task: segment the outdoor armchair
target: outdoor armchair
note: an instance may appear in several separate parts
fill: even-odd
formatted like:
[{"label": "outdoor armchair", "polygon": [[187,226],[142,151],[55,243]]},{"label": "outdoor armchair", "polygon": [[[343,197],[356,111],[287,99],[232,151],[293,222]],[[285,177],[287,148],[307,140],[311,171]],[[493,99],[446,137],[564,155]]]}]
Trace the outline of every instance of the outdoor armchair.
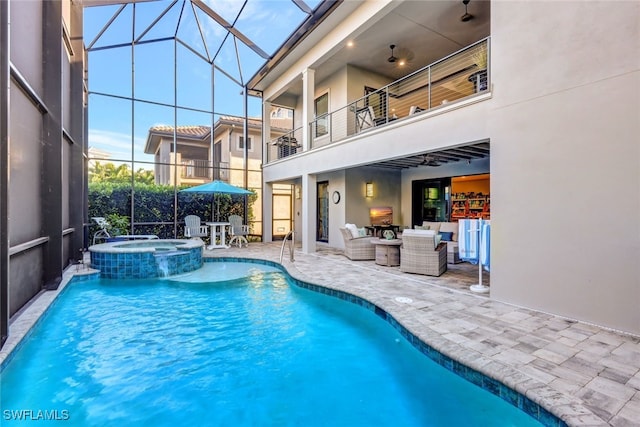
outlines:
[{"label": "outdoor armchair", "polygon": [[402,237],[402,243],[400,259],[400,270],[404,272],[428,275],[433,276],[439,276],[447,270],[447,246],[445,242],[441,242],[436,245],[436,237],[435,232],[428,230],[404,230]]},{"label": "outdoor armchair", "polygon": [[356,237],[354,238],[350,231],[343,227],[339,228],[343,236],[345,248],[344,253],[350,260],[375,260],[375,245],[371,241],[372,237],[367,236],[363,237]]}]

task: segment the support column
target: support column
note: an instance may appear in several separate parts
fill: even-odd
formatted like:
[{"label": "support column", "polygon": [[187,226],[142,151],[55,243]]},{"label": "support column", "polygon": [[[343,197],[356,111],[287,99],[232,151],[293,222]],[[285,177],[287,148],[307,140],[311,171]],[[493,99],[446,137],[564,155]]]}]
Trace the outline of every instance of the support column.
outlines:
[{"label": "support column", "polygon": [[268,101],[264,101],[262,109],[262,145],[263,149],[262,156],[262,160],[263,164],[268,164],[272,159],[269,158],[270,153],[269,149],[270,147],[269,142],[271,138],[270,111],[271,113],[272,104]]},{"label": "support column", "polygon": [[63,267],[62,208],[62,146],[64,142],[62,132],[62,96],[61,92],[62,72],[62,20],[61,3],[57,1],[43,1],[42,6],[43,31],[42,35],[43,93],[43,101],[49,110],[43,117],[42,154],[42,178],[41,182],[42,194],[42,222],[41,227],[43,236],[50,238],[45,248],[43,262],[43,279],[45,284],[61,276]]},{"label": "support column", "polygon": [[[248,171],[249,162],[248,147],[249,136],[248,99],[248,90],[246,86],[243,89],[243,108],[244,112],[243,129],[243,138],[244,142],[243,155],[243,174],[244,188],[248,189],[249,180]],[[243,195],[244,203],[244,207],[243,224],[248,224],[248,195]]]},{"label": "support column", "polygon": [[262,236],[263,242],[269,242],[273,241],[273,188],[272,183],[263,182],[263,191],[262,198],[263,196],[262,211]]},{"label": "support column", "polygon": [[9,320],[9,301],[8,297],[9,275],[9,243],[8,220],[8,190],[9,170],[8,157],[9,135],[9,1],[0,1],[0,349],[8,338]]},{"label": "support column", "polygon": [[302,218],[302,253],[314,253],[316,250],[316,235],[317,213],[317,194],[316,175],[302,174],[302,210],[301,214]]},{"label": "support column", "polygon": [[309,124],[311,122],[315,119],[314,103],[315,95],[315,70],[307,68],[303,72],[303,94],[302,117],[302,139],[303,151],[309,150],[312,146],[312,136]]}]

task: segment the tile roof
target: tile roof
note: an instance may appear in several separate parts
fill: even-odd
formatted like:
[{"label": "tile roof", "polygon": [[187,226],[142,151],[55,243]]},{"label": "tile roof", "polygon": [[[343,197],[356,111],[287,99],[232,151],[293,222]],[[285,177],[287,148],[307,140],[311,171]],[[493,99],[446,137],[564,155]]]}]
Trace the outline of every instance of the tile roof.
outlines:
[{"label": "tile roof", "polygon": [[[150,154],[155,153],[162,137],[173,137],[174,126],[168,125],[156,125],[149,129],[144,152]],[[204,141],[210,137],[211,127],[204,125],[187,125],[175,127],[177,139],[186,139]],[[235,116],[222,116],[216,121],[215,126],[216,131],[225,126],[243,126],[244,118]],[[262,120],[257,118],[248,118],[248,128],[262,132]],[[273,131],[285,133],[289,131],[289,128],[282,128],[275,126],[271,126]]]},{"label": "tile roof", "polygon": [[[176,133],[178,137],[191,138],[196,138],[203,139],[209,135],[211,128],[210,126],[180,126],[176,127]],[[154,133],[166,135],[173,135],[174,127],[169,125],[157,125],[159,126],[154,126],[149,129],[149,134]]]}]

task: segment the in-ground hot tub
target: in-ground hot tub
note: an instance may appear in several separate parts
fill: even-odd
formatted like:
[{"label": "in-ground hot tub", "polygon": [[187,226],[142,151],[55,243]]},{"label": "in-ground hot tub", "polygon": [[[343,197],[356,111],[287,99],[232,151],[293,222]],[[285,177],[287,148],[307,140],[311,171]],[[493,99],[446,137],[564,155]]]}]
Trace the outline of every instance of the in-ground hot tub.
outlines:
[{"label": "in-ground hot tub", "polygon": [[122,241],[99,244],[89,247],[92,268],[99,270],[102,278],[131,279],[161,277],[185,273],[196,270],[202,267],[202,250],[204,243],[198,239],[185,240],[173,239],[161,239],[157,240],[135,241]]}]

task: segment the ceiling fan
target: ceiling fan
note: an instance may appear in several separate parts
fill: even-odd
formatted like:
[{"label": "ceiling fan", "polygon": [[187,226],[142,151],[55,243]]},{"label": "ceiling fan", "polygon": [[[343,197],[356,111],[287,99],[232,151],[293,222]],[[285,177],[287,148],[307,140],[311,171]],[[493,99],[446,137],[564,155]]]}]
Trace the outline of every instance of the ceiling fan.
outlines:
[{"label": "ceiling fan", "polygon": [[423,159],[419,166],[426,166],[437,167],[441,166],[441,165],[436,158],[426,154],[423,154]]},{"label": "ceiling fan", "polygon": [[389,46],[391,50],[391,56],[386,60],[391,63],[395,63],[398,59],[395,55],[394,57],[394,50],[396,46],[395,44],[392,44]]},{"label": "ceiling fan", "polygon": [[463,3],[465,7],[465,13],[460,18],[462,22],[467,22],[473,19],[474,17],[474,15],[468,13],[467,9],[468,3],[469,5],[470,0],[463,0]]},{"label": "ceiling fan", "polygon": [[390,63],[397,63],[398,66],[402,66],[406,65],[412,61],[414,57],[414,53],[405,48],[399,48],[397,52],[398,56],[394,55],[394,49],[396,49],[396,45],[391,43],[390,47],[391,51],[391,56],[386,60]]}]

